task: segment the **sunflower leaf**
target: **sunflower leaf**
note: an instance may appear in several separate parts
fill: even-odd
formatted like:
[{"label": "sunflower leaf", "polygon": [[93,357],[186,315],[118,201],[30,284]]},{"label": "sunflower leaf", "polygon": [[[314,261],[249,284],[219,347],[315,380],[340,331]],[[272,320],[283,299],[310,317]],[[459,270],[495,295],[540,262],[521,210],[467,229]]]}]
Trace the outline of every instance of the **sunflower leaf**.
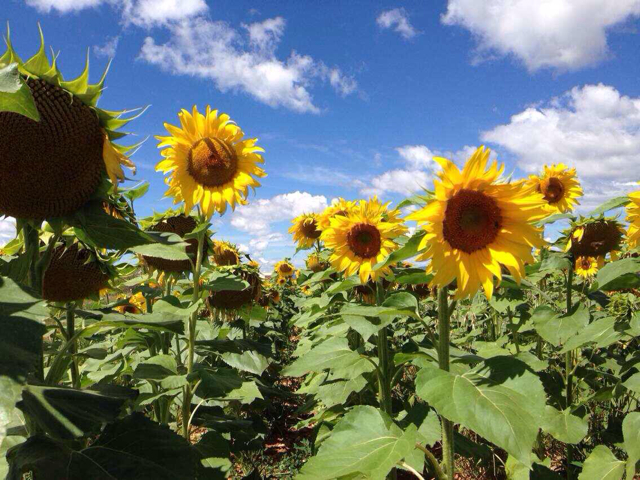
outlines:
[{"label": "sunflower leaf", "polygon": [[4,67],[0,67],[0,112],[3,111],[13,112],[22,115],[35,121],[39,121],[40,117],[30,89],[24,80],[20,75],[18,69],[18,64],[14,63]]}]

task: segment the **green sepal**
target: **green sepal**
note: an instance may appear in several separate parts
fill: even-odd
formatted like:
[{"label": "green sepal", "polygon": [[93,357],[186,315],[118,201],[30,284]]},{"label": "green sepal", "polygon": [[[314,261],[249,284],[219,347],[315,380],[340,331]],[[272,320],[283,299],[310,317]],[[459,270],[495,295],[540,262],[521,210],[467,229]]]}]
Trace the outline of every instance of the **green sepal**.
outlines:
[{"label": "green sepal", "polygon": [[24,63],[23,68],[32,75],[40,77],[51,71],[51,65],[47,56],[43,34],[41,27],[38,25],[40,37],[40,46],[36,54],[30,58]]},{"label": "green sepal", "polygon": [[88,86],[89,64],[89,51],[87,51],[87,55],[84,70],[76,79],[68,81],[60,81],[60,86],[64,88],[80,98],[81,95],[86,93]]}]

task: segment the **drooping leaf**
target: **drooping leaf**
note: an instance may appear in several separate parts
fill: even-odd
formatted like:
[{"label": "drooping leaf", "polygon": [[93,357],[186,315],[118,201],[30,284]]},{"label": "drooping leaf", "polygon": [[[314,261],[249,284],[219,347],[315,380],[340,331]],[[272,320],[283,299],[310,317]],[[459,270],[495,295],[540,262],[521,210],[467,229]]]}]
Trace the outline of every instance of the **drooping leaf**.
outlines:
[{"label": "drooping leaf", "polygon": [[574,306],[571,312],[567,314],[555,314],[551,308],[547,306],[541,306],[535,309],[531,319],[536,330],[543,339],[556,346],[566,343],[570,338],[587,326],[590,316],[589,311],[584,304],[581,303]]},{"label": "drooping leaf", "polygon": [[637,275],[640,270],[640,260],[633,258],[625,258],[607,264],[597,272],[596,279],[599,289],[604,290],[614,290],[620,288],[633,288],[636,284],[640,284],[640,279]]},{"label": "drooping leaf", "polygon": [[588,434],[588,421],[571,413],[570,408],[560,411],[551,406],[546,405],[543,418],[542,429],[561,442],[573,444],[577,444]]}]

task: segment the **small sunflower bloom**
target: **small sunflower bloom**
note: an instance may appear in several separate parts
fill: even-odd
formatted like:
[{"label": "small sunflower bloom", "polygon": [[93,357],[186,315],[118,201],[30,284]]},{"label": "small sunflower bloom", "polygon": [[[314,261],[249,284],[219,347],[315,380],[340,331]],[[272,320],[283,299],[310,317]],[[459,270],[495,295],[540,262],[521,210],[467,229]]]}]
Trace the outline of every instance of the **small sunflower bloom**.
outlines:
[{"label": "small sunflower bloom", "polygon": [[599,266],[599,259],[592,257],[578,257],[575,262],[575,273],[579,276],[586,279],[592,278],[597,273]]},{"label": "small sunflower bloom", "polygon": [[313,246],[315,242],[319,239],[321,232],[318,225],[318,216],[314,213],[306,213],[308,214],[303,214],[297,217],[292,220],[293,225],[289,228],[288,232],[293,235],[293,239],[297,244],[298,248],[309,248]]},{"label": "small sunflower bloom", "polygon": [[541,175],[531,175],[526,183],[542,194],[545,201],[550,212],[555,213],[564,213],[572,211],[579,203],[577,199],[583,195],[583,191],[577,178],[576,169],[568,167],[562,163],[549,166],[545,165]]},{"label": "small sunflower bloom", "polygon": [[331,205],[326,208],[318,217],[320,231],[321,229],[323,231],[330,227],[330,220],[335,216],[345,216],[356,206],[356,202],[352,201],[348,201],[340,197],[340,198],[334,200]]},{"label": "small sunflower bloom", "polygon": [[291,277],[295,271],[295,267],[291,263],[286,260],[283,260],[276,263],[274,269],[279,278],[286,277]]}]

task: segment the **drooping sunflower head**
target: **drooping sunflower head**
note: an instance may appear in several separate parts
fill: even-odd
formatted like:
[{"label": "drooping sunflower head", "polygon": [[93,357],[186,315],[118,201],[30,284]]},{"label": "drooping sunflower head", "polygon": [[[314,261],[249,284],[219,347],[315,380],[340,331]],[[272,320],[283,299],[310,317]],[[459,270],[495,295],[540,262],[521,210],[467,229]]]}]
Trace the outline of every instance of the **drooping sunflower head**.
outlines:
[{"label": "drooping sunflower head", "polygon": [[244,138],[244,132],[225,114],[218,115],[218,111],[207,106],[204,116],[194,105],[191,113],[184,109],[179,113],[180,127],[165,123],[165,127],[171,135],[157,137],[164,159],[157,164],[155,169],[169,175],[167,179],[169,188],[165,196],[173,196],[175,204],[184,201],[185,210],[189,212],[197,203],[208,219],[217,211],[221,214],[225,212],[228,204],[233,210],[237,204],[245,204],[249,189],[254,189],[261,185],[255,178],[266,176],[264,170],[257,165],[264,162],[260,153],[263,149],[255,145],[257,140]]},{"label": "drooping sunflower head", "polygon": [[518,283],[525,273],[525,262],[533,263],[532,249],[543,245],[542,231],[532,224],[548,215],[541,194],[524,186],[522,182],[506,183],[501,177],[503,167],[494,162],[488,167],[490,151],[481,146],[467,161],[462,171],[450,160],[437,157],[433,158],[443,167],[435,183],[435,196],[424,207],[408,216],[410,220],[416,220],[426,233],[419,247],[425,251],[418,259],[430,261],[426,272],[435,274],[430,284],[440,287],[446,286],[456,278],[457,284],[456,298],[464,298],[475,294],[482,285],[488,298],[492,296],[495,276],[500,282],[502,276],[501,266],[505,266]]},{"label": "drooping sunflower head", "polygon": [[599,218],[595,219],[589,218],[585,219],[583,218],[573,223],[571,228],[567,233],[568,240],[567,241],[566,251],[570,251],[575,257],[595,257],[603,260],[605,255],[610,254],[615,256],[617,251],[620,250],[624,235],[624,230],[621,224],[615,218]]},{"label": "drooping sunflower head", "polygon": [[115,186],[125,179],[122,165],[136,169],[124,153],[134,148],[116,145],[112,141],[125,135],[115,131],[134,118],[121,118],[122,112],[113,112],[100,109],[96,106],[104,87],[105,74],[97,84],[88,84],[88,62],[82,74],[74,80],[65,81],[56,64],[56,59],[51,63],[46,53],[41,31],[41,44],[37,54],[23,62],[13,48],[7,34],[7,50],[0,58],[0,67],[14,79],[16,89],[2,93],[4,100],[0,106],[0,214],[27,219],[41,219],[70,215],[84,205],[108,177]]},{"label": "drooping sunflower head", "polygon": [[254,268],[247,265],[236,265],[225,267],[218,267],[218,270],[231,273],[245,281],[249,285],[245,288],[240,290],[230,290],[212,291],[208,298],[208,302],[211,308],[219,313],[222,318],[230,318],[227,314],[234,312],[247,305],[249,305],[260,298],[262,291],[262,281],[258,271]]},{"label": "drooping sunflower head", "polygon": [[290,277],[295,273],[295,268],[289,261],[285,259],[276,263],[274,267],[274,270],[279,277]]},{"label": "drooping sunflower head", "polygon": [[640,243],[640,191],[635,191],[628,195],[630,202],[626,207],[627,216],[626,219],[629,224],[627,232],[627,242],[631,248],[637,248]]},{"label": "drooping sunflower head", "polygon": [[95,252],[86,247],[74,242],[70,244],[62,243],[54,247],[51,256],[49,263],[42,277],[42,297],[46,300],[54,302],[67,302],[85,299],[97,294],[108,285],[112,272],[108,265],[99,260]]},{"label": "drooping sunflower head", "polygon": [[141,291],[129,297],[127,304],[115,307],[115,310],[121,313],[127,313],[140,314],[146,312],[146,300]]},{"label": "drooping sunflower head", "polygon": [[331,218],[329,228],[323,231],[321,238],[325,243],[326,247],[333,251],[329,259],[332,266],[338,271],[343,272],[348,276],[358,273],[362,283],[366,283],[370,278],[373,282],[381,275],[387,275],[390,271],[389,265],[377,271],[374,267],[399,246],[394,239],[408,231],[402,223],[386,221],[384,214],[386,209],[373,208],[370,201],[361,200],[346,216],[338,215]]},{"label": "drooping sunflower head", "polygon": [[321,232],[318,223],[318,215],[314,213],[306,213],[308,214],[303,214],[297,217],[292,220],[293,225],[289,228],[288,232],[293,235],[293,239],[297,244],[298,248],[311,248],[320,236]]},{"label": "drooping sunflower head", "polygon": [[565,213],[573,210],[575,206],[580,204],[577,199],[583,195],[582,189],[578,180],[575,168],[569,168],[563,164],[554,164],[550,166],[545,165],[543,172],[540,176],[536,175],[531,175],[526,183],[544,196],[543,197],[548,207],[551,212]]},{"label": "drooping sunflower head", "polygon": [[328,267],[328,263],[322,259],[317,253],[312,253],[307,256],[306,262],[306,268],[316,273],[324,270]]},{"label": "drooping sunflower head", "polygon": [[326,230],[330,225],[330,220],[335,216],[346,216],[353,209],[356,204],[354,201],[348,201],[340,197],[340,198],[334,200],[331,205],[326,208],[318,217],[318,224],[321,231]]},{"label": "drooping sunflower head", "polygon": [[219,240],[213,240],[213,262],[219,266],[228,266],[240,264],[240,255],[236,246],[228,242]]},{"label": "drooping sunflower head", "polygon": [[575,273],[580,276],[584,278],[592,278],[597,273],[599,265],[598,259],[594,257],[577,257],[575,263]]},{"label": "drooping sunflower head", "polygon": [[[167,215],[161,215],[159,220],[149,228],[149,231],[158,232],[174,233],[182,237],[196,229],[197,223],[193,217],[182,214],[172,215],[172,211]],[[192,266],[190,260],[170,260],[158,257],[144,256],[144,260],[148,266],[153,269],[165,272],[181,272],[191,270]],[[185,240],[188,245],[185,252],[195,261],[197,250],[198,243],[196,239],[193,238]],[[206,250],[206,242],[204,242],[202,247]]]}]

